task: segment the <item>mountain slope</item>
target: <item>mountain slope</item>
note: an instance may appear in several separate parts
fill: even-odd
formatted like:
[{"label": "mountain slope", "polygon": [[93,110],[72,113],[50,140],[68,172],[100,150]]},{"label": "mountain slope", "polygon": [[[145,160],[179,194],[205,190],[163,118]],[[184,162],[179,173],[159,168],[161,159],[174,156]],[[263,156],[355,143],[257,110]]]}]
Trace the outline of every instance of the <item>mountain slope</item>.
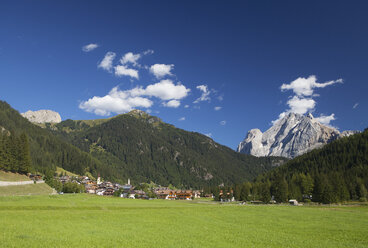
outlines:
[{"label": "mountain slope", "polygon": [[258,156],[281,156],[291,158],[296,157],[309,151],[322,146],[340,137],[348,136],[355,133],[354,131],[346,131],[342,133],[335,129],[324,125],[320,123],[310,114],[306,116],[290,113],[278,121],[269,129],[264,134],[258,129],[253,129],[249,131],[246,137],[239,145],[237,151],[243,153]]},{"label": "mountain slope", "polygon": [[[354,200],[367,197],[368,179],[368,128],[364,132],[336,140],[322,148],[314,150],[298,157],[273,170],[258,177],[257,181],[271,183],[271,185],[278,185],[285,179],[287,183],[286,193],[287,191],[289,199],[295,198],[301,200],[303,194],[312,194],[314,201],[329,203],[343,201],[351,199]],[[272,192],[274,196],[279,192]],[[306,182],[310,185],[306,188]],[[308,183],[308,177],[310,182]]]},{"label": "mountain slope", "polygon": [[105,120],[87,121],[78,121],[68,120],[49,126],[53,132],[84,151],[89,153],[99,160],[120,171],[119,177],[123,179],[130,178],[137,182],[153,181],[163,185],[173,184],[177,186],[196,187],[206,185],[217,185],[223,183],[227,184],[254,178],[258,175],[285,161],[281,158],[261,158],[237,153],[229,148],[221,145],[204,135],[197,133],[185,131],[163,122],[159,118],[151,116],[142,111],[136,110],[129,113]]},{"label": "mountain slope", "polygon": [[44,173],[51,171],[55,171],[57,166],[61,167],[79,174],[84,174],[88,170],[92,172],[103,171],[107,176],[112,175],[109,168],[104,168],[102,163],[87,153],[72,145],[62,139],[57,137],[47,130],[39,127],[33,124],[23,117],[6,102],[0,101],[0,126],[10,134],[8,135],[19,136],[24,133],[28,135],[32,165],[32,171],[36,171]]}]

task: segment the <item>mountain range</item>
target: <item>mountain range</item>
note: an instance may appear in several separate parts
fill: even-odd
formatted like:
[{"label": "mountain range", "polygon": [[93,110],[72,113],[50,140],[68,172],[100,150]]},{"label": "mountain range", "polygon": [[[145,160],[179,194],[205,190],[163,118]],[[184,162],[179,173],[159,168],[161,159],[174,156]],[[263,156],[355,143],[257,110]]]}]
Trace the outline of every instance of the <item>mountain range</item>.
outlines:
[{"label": "mountain range", "polygon": [[33,170],[44,173],[53,172],[59,167],[78,174],[90,174],[94,176],[100,175],[107,180],[122,182],[129,178],[134,182],[153,182],[163,185],[171,184],[178,187],[199,187],[210,185],[229,184],[246,180],[252,180],[260,174],[269,170],[285,162],[286,158],[270,157],[258,158],[251,155],[240,154],[225,146],[220,145],[205,135],[180,129],[142,111],[137,110],[107,119],[91,120],[66,120],[59,123],[31,123],[5,102],[0,101],[0,126],[11,133],[18,135],[24,133],[28,136]]},{"label": "mountain range", "polygon": [[258,129],[253,129],[248,132],[244,140],[239,145],[237,149],[238,152],[246,154],[250,154],[258,157],[265,156],[280,156],[290,158],[294,158],[314,149],[318,148],[339,138],[349,136],[352,134],[358,133],[360,131],[345,131],[341,133],[336,129],[322,124],[310,113],[306,116],[293,113],[289,113],[281,119],[275,122],[273,126],[263,133]]}]

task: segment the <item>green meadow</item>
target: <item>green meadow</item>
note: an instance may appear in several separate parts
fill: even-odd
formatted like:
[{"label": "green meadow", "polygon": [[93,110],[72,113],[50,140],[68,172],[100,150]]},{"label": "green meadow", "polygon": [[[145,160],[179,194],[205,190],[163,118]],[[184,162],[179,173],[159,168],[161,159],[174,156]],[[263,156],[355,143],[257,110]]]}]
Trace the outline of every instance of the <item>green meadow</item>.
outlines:
[{"label": "green meadow", "polygon": [[[52,193],[53,193],[53,189],[45,183],[40,183],[36,184],[19,185],[9,186],[1,186],[0,189],[0,197],[7,196],[13,196],[34,195],[48,195]],[[2,198],[0,198],[0,205],[2,201]]]},{"label": "green meadow", "polygon": [[221,204],[208,201],[176,201],[154,200],[137,200],[81,194],[72,194],[68,195],[14,196],[0,197],[0,247],[7,247],[368,247],[368,206],[306,206],[254,205]]}]

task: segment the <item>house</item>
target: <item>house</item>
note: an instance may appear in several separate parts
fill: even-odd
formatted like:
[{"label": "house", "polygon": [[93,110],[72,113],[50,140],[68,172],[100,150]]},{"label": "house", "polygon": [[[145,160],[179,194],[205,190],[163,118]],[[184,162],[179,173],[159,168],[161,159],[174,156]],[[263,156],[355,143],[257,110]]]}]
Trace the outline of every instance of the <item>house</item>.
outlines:
[{"label": "house", "polygon": [[92,194],[96,194],[97,186],[96,184],[94,184],[88,183],[84,185],[85,187],[86,192]]},{"label": "house", "polygon": [[142,190],[136,190],[134,191],[135,193],[135,199],[145,199],[147,198],[146,193]]},{"label": "house", "polygon": [[100,188],[96,190],[96,195],[100,195],[100,196],[104,195],[105,189],[101,188]]},{"label": "house", "polygon": [[192,200],[193,195],[193,191],[191,190],[180,190],[182,191],[177,191],[176,194],[176,198],[180,200]]},{"label": "house", "polygon": [[42,176],[38,174],[30,174],[28,175],[31,180],[36,181],[42,180]]},{"label": "house", "polygon": [[160,199],[175,200],[177,196],[175,191],[168,189],[164,190],[156,191],[157,198]]},{"label": "house", "polygon": [[113,195],[114,193],[114,189],[112,187],[108,187],[103,193],[103,195]]}]

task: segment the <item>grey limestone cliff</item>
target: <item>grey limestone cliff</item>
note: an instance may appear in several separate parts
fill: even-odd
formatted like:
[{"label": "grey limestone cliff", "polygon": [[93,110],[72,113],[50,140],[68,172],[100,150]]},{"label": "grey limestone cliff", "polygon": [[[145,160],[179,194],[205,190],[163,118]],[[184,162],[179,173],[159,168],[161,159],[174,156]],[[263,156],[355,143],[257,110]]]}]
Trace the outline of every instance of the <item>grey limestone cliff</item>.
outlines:
[{"label": "grey limestone cliff", "polygon": [[21,114],[23,117],[27,118],[30,122],[37,123],[59,123],[61,122],[61,118],[60,114],[54,111],[50,110],[46,110],[30,111],[30,110],[26,112]]},{"label": "grey limestone cliff", "polygon": [[269,129],[263,133],[258,129],[253,129],[248,132],[244,140],[239,145],[237,151],[241,153],[250,154],[256,156],[281,156],[291,158],[301,155],[311,150],[322,146],[338,138],[348,136],[356,133],[359,131],[345,131],[341,133],[334,128],[321,124],[310,114],[306,116],[294,113],[290,113],[278,121]]}]

